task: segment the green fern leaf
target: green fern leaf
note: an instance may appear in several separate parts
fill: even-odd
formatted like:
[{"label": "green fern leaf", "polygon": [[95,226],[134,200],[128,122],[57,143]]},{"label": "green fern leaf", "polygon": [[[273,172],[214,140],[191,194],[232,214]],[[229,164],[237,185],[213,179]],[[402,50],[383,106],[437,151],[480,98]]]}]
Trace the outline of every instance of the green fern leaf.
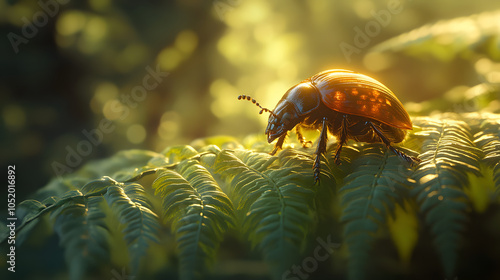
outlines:
[{"label": "green fern leaf", "polygon": [[255,192],[260,188],[260,184],[255,181],[263,179],[261,173],[272,166],[276,167],[275,161],[277,160],[277,157],[272,157],[267,154],[255,153],[239,153],[241,160],[233,153],[228,150],[224,150],[218,154],[214,164],[216,173],[221,175],[224,179],[228,179],[239,183],[235,185],[228,185],[227,192],[232,199],[238,212],[244,217],[248,211],[251,204],[260,196],[260,192]]},{"label": "green fern leaf", "polygon": [[61,200],[68,201],[52,213],[55,220],[54,228],[60,239],[60,244],[65,250],[65,258],[69,267],[70,277],[71,280],[83,279],[94,268],[99,267],[108,262],[110,258],[109,251],[109,232],[104,220],[105,215],[99,205],[103,200],[102,196],[86,198],[80,191],[70,191]]},{"label": "green fern leaf", "polygon": [[500,60],[500,11],[496,11],[488,12],[447,20],[440,21],[436,23],[426,25],[422,27],[388,40],[374,47],[373,51],[381,52],[390,50],[393,51],[403,51],[412,54],[430,54],[442,60],[447,61],[459,55],[464,56],[468,56],[474,52],[478,53],[485,54],[494,59]]},{"label": "green fern leaf", "polygon": [[131,270],[132,274],[136,275],[139,270],[141,260],[146,254],[151,242],[159,242],[159,235],[160,224],[158,220],[158,216],[154,213],[150,204],[145,194],[144,188],[138,184],[133,183],[122,186],[110,186],[107,191],[104,197],[109,206],[114,214],[119,217],[120,223],[124,225],[123,231],[125,240],[127,244],[130,256]]},{"label": "green fern leaf", "polygon": [[311,168],[313,162],[310,156],[302,154],[292,149],[284,149],[277,158],[267,154],[238,150],[234,152],[226,150],[219,153],[216,160],[216,172],[228,181],[230,188],[234,191],[229,194],[235,203],[243,231],[269,262],[273,265],[275,277],[281,277],[283,272],[287,270],[305,246],[307,241],[307,235],[312,232],[315,226],[314,211],[314,180]]},{"label": "green fern leaf", "polygon": [[167,158],[167,160],[170,164],[182,161],[182,160],[194,157],[198,155],[198,152],[192,147],[188,145],[178,145],[180,146],[175,146],[167,147],[164,151],[160,152]]},{"label": "green fern leaf", "polygon": [[[25,225],[21,230],[17,232],[16,237],[16,243],[19,247],[31,233],[40,220],[40,219],[35,219],[42,210],[46,209],[47,205],[55,203],[56,199],[51,199],[47,199],[47,204],[43,203],[36,200],[27,200],[22,202],[18,205],[16,210],[18,217],[21,222],[21,225]],[[32,219],[36,220],[31,221]]]},{"label": "green fern leaf", "polygon": [[107,176],[103,177],[89,182],[83,186],[80,190],[84,195],[90,194],[90,193],[102,191],[110,186],[118,185],[119,183],[113,179]]},{"label": "green fern leaf", "polygon": [[215,258],[216,251],[227,229],[234,226],[234,213],[232,204],[228,197],[224,194],[208,171],[194,160],[184,160],[176,167],[175,171],[170,170],[162,171],[152,185],[156,194],[160,194],[163,199],[163,218],[172,223],[172,230],[175,234],[180,261],[180,271],[181,279],[192,279],[199,278]]},{"label": "green fern leaf", "polygon": [[490,114],[486,120],[484,120],[480,126],[480,131],[475,136],[475,144],[483,150],[484,154],[483,160],[487,166],[493,168],[493,179],[495,184],[496,192],[500,195],[500,115]]},{"label": "green fern leaf", "polygon": [[477,149],[471,140],[470,129],[466,123],[462,121],[449,120],[443,121],[437,119],[419,118],[413,122],[422,128],[421,132],[414,134],[418,137],[425,137],[420,156],[421,162],[413,177],[418,184],[412,191],[420,205],[420,211],[425,213],[425,222],[430,226],[432,234],[447,276],[451,277],[455,269],[461,236],[467,219],[466,210],[468,206],[464,189],[468,184],[467,172],[480,176],[479,162],[481,155],[481,150]]},{"label": "green fern leaf", "polygon": [[345,184],[341,189],[343,210],[340,221],[345,222],[344,233],[344,238],[349,250],[349,278],[354,279],[364,279],[370,252],[371,245],[375,239],[374,235],[377,231],[386,226],[386,216],[393,213],[396,200],[403,206],[402,199],[413,182],[408,179],[412,173],[411,169],[395,155],[382,145],[375,144],[362,146],[360,157],[352,162],[352,172],[344,180]]}]

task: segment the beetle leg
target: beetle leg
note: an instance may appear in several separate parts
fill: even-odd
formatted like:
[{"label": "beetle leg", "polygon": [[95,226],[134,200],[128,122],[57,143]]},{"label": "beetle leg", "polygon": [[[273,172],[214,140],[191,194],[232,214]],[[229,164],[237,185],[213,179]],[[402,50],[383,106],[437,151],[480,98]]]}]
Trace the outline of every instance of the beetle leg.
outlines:
[{"label": "beetle leg", "polygon": [[335,152],[334,159],[335,164],[340,164],[340,154],[342,147],[345,143],[347,141],[348,129],[347,116],[343,115],[339,131],[339,142],[337,148]]},{"label": "beetle leg", "polygon": [[295,130],[297,137],[303,148],[307,148],[311,146],[312,144],[312,142],[311,141],[307,141],[301,132],[300,127],[300,125],[297,125],[295,129]]},{"label": "beetle leg", "polygon": [[378,136],[379,136],[382,141],[392,152],[400,157],[412,165],[416,165],[421,162],[421,160],[415,157],[409,156],[390,145],[390,141],[387,138],[378,127],[371,122],[368,122]]},{"label": "beetle leg", "polygon": [[285,133],[279,137],[273,149],[270,153],[270,155],[275,155],[277,151],[281,150],[287,135],[287,133]]},{"label": "beetle leg", "polygon": [[319,140],[316,152],[316,157],[313,166],[315,182],[319,182],[320,178],[321,155],[325,153],[326,152],[327,134],[327,119],[325,116],[322,121],[322,129],[319,138]]}]

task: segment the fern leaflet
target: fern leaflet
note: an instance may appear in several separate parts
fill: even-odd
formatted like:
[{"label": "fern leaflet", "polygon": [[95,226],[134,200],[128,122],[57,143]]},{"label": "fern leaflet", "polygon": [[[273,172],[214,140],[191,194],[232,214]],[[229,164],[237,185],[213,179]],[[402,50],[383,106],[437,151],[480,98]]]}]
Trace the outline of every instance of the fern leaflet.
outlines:
[{"label": "fern leaflet", "polygon": [[493,169],[493,178],[497,194],[500,194],[500,117],[494,118],[494,115],[490,118],[483,121],[480,127],[480,131],[475,136],[475,143],[483,150],[484,154],[483,160],[487,165]]},{"label": "fern leaflet", "polygon": [[60,244],[65,248],[65,257],[69,267],[70,277],[71,280],[82,279],[93,268],[102,266],[104,263],[109,262],[109,231],[104,221],[105,215],[98,205],[103,201],[102,196],[86,198],[80,191],[70,191],[61,199],[70,200],[52,213],[55,220],[54,228],[60,239]]},{"label": "fern leaflet", "polygon": [[266,154],[238,150],[234,152],[224,150],[218,154],[215,165],[215,171],[227,180],[233,192],[230,194],[237,208],[238,214],[242,221],[242,230],[249,238],[254,246],[257,246],[267,260],[273,265],[275,277],[279,278],[290,266],[306,244],[307,236],[315,226],[313,215],[315,209],[313,204],[315,192],[313,187],[314,181],[311,170],[312,160],[305,155],[295,152],[290,149],[285,149],[276,157],[272,157]]},{"label": "fern leaflet", "polygon": [[349,250],[349,277],[353,279],[364,279],[370,251],[371,244],[375,239],[374,235],[381,227],[385,226],[386,216],[394,211],[395,202],[400,200],[400,205],[403,205],[401,201],[408,188],[412,183],[408,178],[412,172],[405,164],[401,162],[400,158],[389,151],[382,145],[366,145],[361,150],[361,156],[353,162],[353,170],[344,180],[345,184],[341,189],[342,196],[341,203],[344,208],[341,217],[341,221],[346,223],[344,229],[344,237]]},{"label": "fern leaflet", "polygon": [[234,226],[232,203],[219,187],[208,171],[194,160],[184,160],[173,170],[166,170],[161,172],[153,184],[156,194],[160,194],[163,199],[163,218],[172,223],[172,230],[175,234],[180,261],[180,279],[194,279],[200,277],[209,266],[209,262],[215,260],[216,250],[227,229]]},{"label": "fern leaflet", "polygon": [[159,242],[158,232],[160,228],[158,217],[153,211],[142,186],[135,183],[130,183],[123,186],[113,186],[109,187],[104,197],[109,206],[114,214],[120,219],[120,223],[124,225],[123,231],[125,240],[127,244],[130,257],[132,275],[136,275],[139,269],[141,258],[146,254],[151,242]]},{"label": "fern leaflet", "polygon": [[425,213],[425,222],[430,226],[432,234],[447,276],[451,277],[455,269],[458,251],[464,224],[467,219],[466,210],[468,206],[463,188],[468,185],[467,173],[471,172],[480,176],[479,162],[481,151],[475,147],[471,140],[470,129],[466,123],[462,121],[451,120],[441,121],[437,119],[419,118],[414,122],[422,127],[422,131],[414,135],[418,137],[425,137],[420,157],[422,161],[413,177],[418,184],[412,191],[420,205],[420,211]]}]

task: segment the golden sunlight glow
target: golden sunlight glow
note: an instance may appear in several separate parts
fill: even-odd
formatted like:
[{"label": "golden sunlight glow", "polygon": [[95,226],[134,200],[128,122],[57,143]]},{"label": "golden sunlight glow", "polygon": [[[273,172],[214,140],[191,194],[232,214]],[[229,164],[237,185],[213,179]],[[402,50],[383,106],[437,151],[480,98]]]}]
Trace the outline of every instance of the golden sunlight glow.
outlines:
[{"label": "golden sunlight glow", "polygon": [[213,114],[220,118],[237,113],[239,107],[242,102],[235,102],[238,95],[238,90],[230,84],[224,79],[218,79],[213,82],[210,86],[210,94],[214,97],[214,101],[211,105],[211,110]]},{"label": "golden sunlight glow", "polygon": [[487,73],[490,71],[491,71],[493,64],[491,60],[487,58],[481,58],[476,61],[475,65],[474,65],[477,72],[483,74]]},{"label": "golden sunlight glow", "polygon": [[266,1],[240,1],[238,8],[233,10],[229,13],[226,14],[226,21],[229,26],[234,27],[241,27],[247,25],[257,24],[268,18],[271,12],[269,5]]},{"label": "golden sunlight glow", "polygon": [[493,84],[497,84],[500,83],[500,73],[499,71],[495,71],[487,74],[486,77],[489,82]]},{"label": "golden sunlight glow", "polygon": [[222,37],[218,42],[217,47],[220,53],[233,63],[236,64],[244,62],[247,56],[246,52],[247,48],[245,48],[244,43],[245,42],[244,37],[242,33],[232,32]]},{"label": "golden sunlight glow", "polygon": [[373,2],[374,1],[366,0],[356,0],[352,2],[354,10],[355,11],[357,16],[364,19],[368,19],[371,17],[371,13],[375,8]]},{"label": "golden sunlight glow", "polygon": [[159,137],[163,140],[172,140],[178,137],[180,131],[179,122],[180,117],[177,112],[173,111],[167,111],[162,115],[158,129],[158,133]]},{"label": "golden sunlight glow", "polygon": [[289,33],[278,37],[267,43],[263,51],[262,57],[263,62],[270,66],[270,67],[278,65],[284,61],[286,61],[286,58],[291,56],[293,52],[298,49],[303,41],[303,37],[299,34],[295,34]]},{"label": "golden sunlight glow", "polygon": [[367,69],[371,71],[376,72],[383,70],[389,67],[392,63],[391,56],[377,52],[370,52],[364,56],[363,60],[363,64]]},{"label": "golden sunlight glow", "polygon": [[[420,179],[419,184],[422,185],[423,185],[432,180],[438,177],[437,176],[436,174],[429,174],[424,176]],[[430,193],[429,196],[431,196]]]}]

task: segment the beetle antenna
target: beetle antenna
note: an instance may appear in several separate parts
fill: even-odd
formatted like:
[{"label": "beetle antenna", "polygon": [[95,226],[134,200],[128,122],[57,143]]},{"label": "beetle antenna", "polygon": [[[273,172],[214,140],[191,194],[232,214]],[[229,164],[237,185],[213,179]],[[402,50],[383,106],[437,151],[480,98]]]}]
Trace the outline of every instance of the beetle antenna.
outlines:
[{"label": "beetle antenna", "polygon": [[246,100],[250,101],[254,104],[260,108],[261,108],[261,111],[258,113],[261,114],[264,112],[268,112],[275,117],[278,118],[278,116],[272,111],[268,109],[263,107],[254,99],[249,96],[245,95],[240,95],[239,97],[238,95],[238,100]]}]

